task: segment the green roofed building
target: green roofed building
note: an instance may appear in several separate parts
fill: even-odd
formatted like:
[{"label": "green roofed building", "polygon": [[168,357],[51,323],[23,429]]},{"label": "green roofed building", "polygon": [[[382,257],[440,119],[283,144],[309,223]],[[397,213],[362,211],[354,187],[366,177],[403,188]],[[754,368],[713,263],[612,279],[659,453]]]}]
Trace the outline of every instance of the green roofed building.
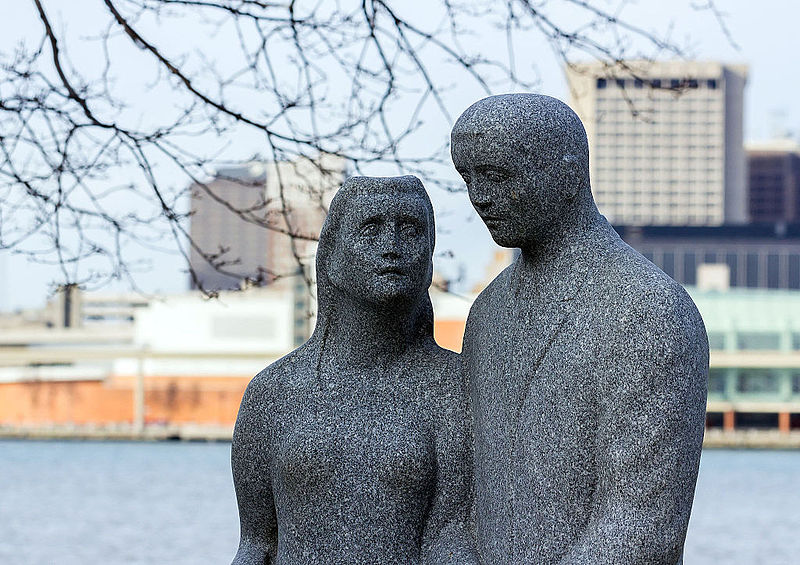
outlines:
[{"label": "green roofed building", "polygon": [[778,428],[782,431],[800,427],[800,292],[787,290],[733,289],[722,291],[700,290],[690,287],[687,289],[697,305],[705,322],[711,351],[708,390],[708,428],[721,427],[729,430],[737,428]]}]

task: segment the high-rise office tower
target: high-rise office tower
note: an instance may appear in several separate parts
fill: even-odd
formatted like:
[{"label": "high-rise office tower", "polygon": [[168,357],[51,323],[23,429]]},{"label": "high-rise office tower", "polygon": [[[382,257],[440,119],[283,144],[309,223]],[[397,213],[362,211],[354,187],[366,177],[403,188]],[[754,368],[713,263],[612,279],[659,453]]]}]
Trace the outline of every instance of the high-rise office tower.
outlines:
[{"label": "high-rise office tower", "polygon": [[309,278],[313,278],[317,238],[327,213],[331,199],[344,180],[346,172],[346,163],[343,158],[329,154],[322,154],[317,159],[300,158],[289,161],[272,162],[267,164],[266,189],[267,208],[271,227],[267,252],[271,271],[279,275],[294,272],[302,267]]},{"label": "high-rise office tower", "polygon": [[196,246],[191,249],[190,264],[197,278],[191,281],[192,288],[198,288],[198,281],[205,290],[233,289],[241,287],[249,280],[261,285],[279,281],[305,269],[307,274],[313,274],[312,264],[317,237],[333,194],[344,178],[345,162],[340,157],[324,154],[315,159],[299,158],[291,161],[259,162],[219,170],[215,178],[204,186],[196,185],[191,186],[191,206],[190,235]]},{"label": "high-rise office tower", "polygon": [[748,169],[749,214],[751,222],[800,222],[800,145],[792,140],[785,139],[766,143],[747,145]]},{"label": "high-rise office tower", "polygon": [[[242,166],[219,169],[214,178],[203,186],[196,184],[191,187],[191,201],[190,236],[194,242],[190,254],[190,266],[198,280],[190,279],[191,287],[214,290],[238,288],[244,278],[258,278],[259,269],[266,266],[268,232],[256,223],[247,221],[237,210],[260,210],[263,205],[266,176],[264,163],[253,162]],[[212,263],[220,264],[219,270]]]},{"label": "high-rise office tower", "polygon": [[746,160],[743,145],[743,96],[747,70],[745,66],[706,62],[657,62],[627,61],[614,66],[593,63],[570,66],[567,70],[572,106],[584,122],[590,146],[590,163],[593,192],[600,211],[614,224],[641,225],[719,225],[725,223],[743,223],[747,221]]}]

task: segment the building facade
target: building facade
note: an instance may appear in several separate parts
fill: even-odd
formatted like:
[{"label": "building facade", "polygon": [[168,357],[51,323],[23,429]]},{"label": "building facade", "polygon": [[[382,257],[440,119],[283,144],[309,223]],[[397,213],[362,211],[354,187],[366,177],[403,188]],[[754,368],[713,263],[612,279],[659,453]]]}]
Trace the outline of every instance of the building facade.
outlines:
[{"label": "building facade", "polygon": [[691,294],[701,313],[707,330],[711,354],[708,391],[707,424],[713,428],[777,428],[783,431],[800,428],[800,292],[736,289],[725,292],[707,292],[689,288]]},{"label": "building facade", "polygon": [[700,274],[710,266],[718,266],[725,271],[723,284],[724,288],[800,289],[800,224],[775,223],[740,226],[689,227],[671,226],[616,226],[615,228],[624,240],[678,282],[686,286],[703,285]]},{"label": "building facade", "polygon": [[629,61],[612,68],[599,63],[569,66],[567,70],[572,106],[584,123],[589,141],[592,189],[600,211],[614,224],[643,225],[716,225],[747,222],[746,179],[746,162],[743,144],[743,100],[747,67],[713,62],[647,62]]},{"label": "building facade", "polygon": [[325,153],[316,159],[298,158],[294,160],[268,163],[266,181],[267,212],[271,226],[267,248],[269,270],[280,277],[302,268],[309,279],[313,278],[317,239],[333,196],[346,177],[346,164],[343,158]]},{"label": "building facade", "polygon": [[751,222],[800,222],[800,145],[791,140],[782,140],[764,144],[747,145],[748,173],[748,194],[749,216]]},{"label": "building facade", "polygon": [[[196,184],[191,187],[191,203],[190,236],[193,242],[190,253],[190,267],[194,275],[190,280],[191,289],[201,288],[208,290],[235,289],[239,287],[243,278],[259,279],[260,270],[266,267],[269,233],[257,223],[246,220],[246,214],[240,214],[235,210],[251,210],[252,215],[263,216],[265,197],[266,168],[264,164],[255,162],[246,165],[218,170],[214,179],[204,185]],[[215,267],[215,263],[220,265],[219,269]]]},{"label": "building facade", "polygon": [[[0,430],[23,435],[35,430],[62,430],[66,435],[97,431],[99,435],[150,430],[157,437],[230,437],[241,398],[251,377],[298,345],[296,326],[306,324],[305,311],[298,306],[298,290],[307,295],[307,290],[272,286],[220,294],[219,300],[205,300],[198,292],[166,297],[142,304],[111,297],[86,295],[82,303],[89,312],[96,312],[96,304],[134,304],[134,316],[109,317],[95,325],[58,327],[34,321],[21,325],[14,319],[0,335]],[[703,318],[709,338],[710,362],[707,426],[714,429],[769,428],[785,432],[800,429],[800,292],[787,290],[733,289],[724,292],[687,288]],[[475,295],[462,296],[433,289],[430,293],[435,314],[434,335],[440,346],[460,351],[465,322]]]},{"label": "building facade", "polygon": [[313,275],[312,265],[318,235],[327,212],[327,205],[345,177],[345,161],[340,157],[324,154],[314,159],[304,157],[278,162],[254,162],[246,165],[220,170],[212,181],[203,185],[192,185],[190,236],[195,244],[191,249],[190,264],[197,280],[190,279],[191,289],[202,288],[206,290],[236,289],[250,284],[261,285],[295,276],[301,270]]},{"label": "building facade", "polygon": [[114,433],[138,434],[150,429],[158,437],[187,437],[196,431],[200,437],[229,438],[243,392],[251,378],[266,366],[280,358],[308,337],[307,288],[295,289],[283,284],[232,292],[221,292],[218,299],[206,300],[198,291],[145,301],[141,298],[85,293],[80,300],[79,318],[87,321],[82,325],[58,326],[48,323],[49,307],[35,316],[29,315],[26,323],[0,315],[0,412],[0,430],[16,430],[18,434],[40,431],[80,435],[98,433],[98,437],[114,437]]}]

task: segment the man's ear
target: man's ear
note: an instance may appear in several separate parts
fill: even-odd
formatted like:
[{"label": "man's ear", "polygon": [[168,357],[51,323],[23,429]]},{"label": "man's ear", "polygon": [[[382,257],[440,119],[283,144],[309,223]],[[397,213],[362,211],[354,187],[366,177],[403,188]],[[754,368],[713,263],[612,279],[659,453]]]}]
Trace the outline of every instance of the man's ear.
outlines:
[{"label": "man's ear", "polygon": [[580,159],[577,155],[567,154],[562,157],[561,169],[562,173],[561,177],[562,183],[562,188],[564,196],[569,200],[573,200],[577,195],[583,181],[583,175],[581,171]]}]

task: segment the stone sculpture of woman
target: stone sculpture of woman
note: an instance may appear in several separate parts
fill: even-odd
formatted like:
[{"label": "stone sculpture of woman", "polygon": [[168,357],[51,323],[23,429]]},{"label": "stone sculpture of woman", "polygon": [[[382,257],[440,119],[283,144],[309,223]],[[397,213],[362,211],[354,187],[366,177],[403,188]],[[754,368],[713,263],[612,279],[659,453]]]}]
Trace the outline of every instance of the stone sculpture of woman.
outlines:
[{"label": "stone sculpture of woman", "polygon": [[347,180],[334,198],[320,236],[317,258],[318,318],[314,333],[304,345],[265,369],[251,381],[242,401],[232,445],[232,466],[240,514],[241,540],[233,564],[356,564],[477,563],[468,530],[471,467],[469,418],[457,355],[437,347],[432,336],[432,310],[428,289],[431,282],[434,224],[431,204],[420,180],[409,176],[390,178],[355,177]]}]

